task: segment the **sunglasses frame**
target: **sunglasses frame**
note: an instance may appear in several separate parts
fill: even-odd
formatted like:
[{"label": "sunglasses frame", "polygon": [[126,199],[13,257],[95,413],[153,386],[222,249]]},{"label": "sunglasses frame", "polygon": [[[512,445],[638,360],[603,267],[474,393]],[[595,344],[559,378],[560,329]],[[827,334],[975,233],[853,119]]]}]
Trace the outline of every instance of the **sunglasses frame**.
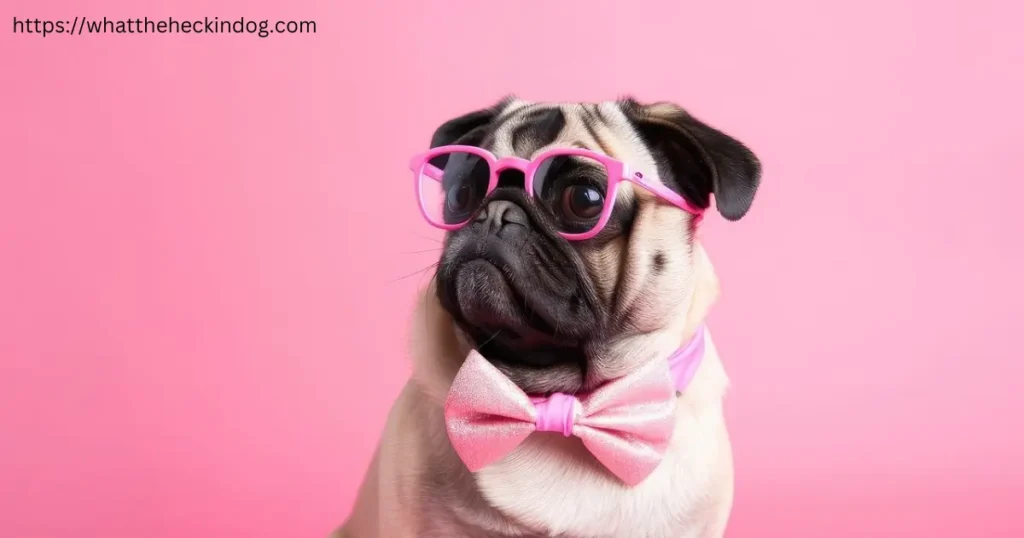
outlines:
[{"label": "sunglasses frame", "polygon": [[[426,178],[441,182],[444,171],[430,164],[430,160],[440,155],[451,153],[468,153],[481,158],[488,164],[490,176],[487,189],[482,201],[497,188],[500,173],[506,170],[513,169],[524,173],[526,196],[534,198],[533,185],[534,177],[541,164],[548,159],[561,156],[590,158],[604,166],[608,177],[604,206],[596,224],[586,232],[576,234],[559,231],[560,235],[568,240],[578,241],[593,238],[605,227],[614,208],[619,185],[623,181],[631,182],[694,216],[694,226],[703,219],[704,209],[695,206],[667,187],[650,181],[639,171],[632,171],[626,163],[597,152],[581,148],[569,147],[557,147],[548,149],[529,159],[514,156],[499,158],[489,151],[475,146],[457,145],[440,146],[414,156],[410,161],[409,166],[414,175],[419,208],[426,221],[433,226],[448,231],[460,229],[473,219],[472,215],[461,223],[449,224],[432,220],[424,202],[423,183]],[[481,208],[487,204],[481,203]]]}]

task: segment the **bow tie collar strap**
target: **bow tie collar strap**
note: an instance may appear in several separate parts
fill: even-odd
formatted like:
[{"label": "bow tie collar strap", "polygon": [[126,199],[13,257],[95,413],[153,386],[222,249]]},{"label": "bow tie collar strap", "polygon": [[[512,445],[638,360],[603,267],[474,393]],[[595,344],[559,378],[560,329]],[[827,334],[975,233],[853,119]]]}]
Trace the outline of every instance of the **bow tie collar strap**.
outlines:
[{"label": "bow tie collar strap", "polygon": [[445,405],[446,426],[452,445],[469,470],[475,472],[501,459],[535,431],[552,432],[578,437],[595,458],[626,484],[632,486],[640,483],[657,467],[668,447],[675,421],[676,393],[692,378],[704,350],[703,328],[696,338],[666,361],[654,361],[627,376],[610,381],[590,393],[578,395],[555,393],[548,397],[530,397],[476,351],[472,351],[454,380]]},{"label": "bow tie collar strap", "polygon": [[671,355],[667,360],[672,378],[677,391],[681,393],[692,380],[705,354],[706,344],[706,327],[702,326],[698,327],[691,339]]}]

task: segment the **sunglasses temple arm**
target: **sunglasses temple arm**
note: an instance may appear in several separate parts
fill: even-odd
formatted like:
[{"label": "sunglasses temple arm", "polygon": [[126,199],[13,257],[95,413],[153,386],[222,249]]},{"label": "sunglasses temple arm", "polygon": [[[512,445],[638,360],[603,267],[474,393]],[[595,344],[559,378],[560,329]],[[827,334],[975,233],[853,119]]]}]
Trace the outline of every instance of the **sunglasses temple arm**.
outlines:
[{"label": "sunglasses temple arm", "polygon": [[694,216],[694,224],[698,224],[703,220],[704,214],[704,210],[696,207],[691,204],[683,197],[670,189],[656,185],[637,177],[632,177],[633,182],[655,195],[660,197],[666,200]]}]

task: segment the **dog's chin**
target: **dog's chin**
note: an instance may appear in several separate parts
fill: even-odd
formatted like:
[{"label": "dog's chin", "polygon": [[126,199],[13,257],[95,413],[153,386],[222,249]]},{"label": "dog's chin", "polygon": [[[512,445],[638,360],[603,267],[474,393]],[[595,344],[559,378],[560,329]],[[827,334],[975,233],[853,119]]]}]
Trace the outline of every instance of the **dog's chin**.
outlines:
[{"label": "dog's chin", "polygon": [[551,303],[556,300],[541,290],[525,285],[520,285],[516,276],[506,267],[501,267],[482,258],[465,262],[459,267],[448,284],[449,290],[446,306],[453,315],[469,343],[525,391],[536,393],[576,391],[581,387],[585,378],[586,360],[582,339],[561,334],[557,312],[560,305]]}]

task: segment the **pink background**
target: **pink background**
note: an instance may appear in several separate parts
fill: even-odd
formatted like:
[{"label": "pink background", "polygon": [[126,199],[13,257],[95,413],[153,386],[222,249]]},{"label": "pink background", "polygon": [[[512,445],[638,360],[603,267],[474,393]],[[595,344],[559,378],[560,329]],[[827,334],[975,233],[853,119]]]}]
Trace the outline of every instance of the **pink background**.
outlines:
[{"label": "pink background", "polygon": [[[750,144],[765,162],[763,189],[749,217],[733,226],[711,217],[705,239],[725,288],[711,322],[735,387],[727,403],[739,477],[730,537],[851,537],[1024,536],[1024,433],[1021,354],[1024,164],[1022,8],[1016,0],[823,2],[819,0],[696,2],[447,2],[97,1],[13,0],[0,7],[3,111],[0,138],[0,535],[14,537],[321,537],[346,516],[389,407],[407,374],[404,337],[411,303],[437,253],[436,233],[419,221],[405,164],[440,122],[512,92],[537,100],[600,100],[628,92],[647,100],[672,99]],[[247,35],[13,36],[12,16],[71,19],[75,16],[313,19],[320,32],[263,39]]]}]

